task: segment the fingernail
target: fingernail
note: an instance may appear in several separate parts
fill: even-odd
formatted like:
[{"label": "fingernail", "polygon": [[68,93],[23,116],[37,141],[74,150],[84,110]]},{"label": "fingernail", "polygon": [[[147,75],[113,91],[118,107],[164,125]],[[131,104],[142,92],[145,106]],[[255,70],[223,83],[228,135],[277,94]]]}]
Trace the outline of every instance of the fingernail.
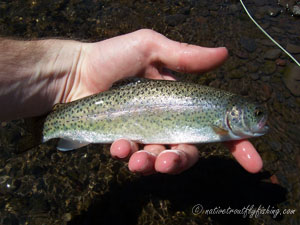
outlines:
[{"label": "fingernail", "polygon": [[162,151],[159,155],[161,155],[165,153],[172,152],[180,156],[182,153],[182,151],[174,149],[170,150],[166,150]]}]

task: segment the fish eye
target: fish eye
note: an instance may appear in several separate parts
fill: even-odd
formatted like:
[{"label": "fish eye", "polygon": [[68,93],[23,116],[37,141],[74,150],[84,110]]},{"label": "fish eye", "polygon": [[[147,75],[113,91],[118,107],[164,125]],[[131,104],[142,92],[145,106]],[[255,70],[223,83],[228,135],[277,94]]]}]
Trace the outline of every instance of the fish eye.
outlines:
[{"label": "fish eye", "polygon": [[262,115],[263,113],[261,110],[257,109],[257,111],[256,109],[254,113],[256,117],[258,117]]},{"label": "fish eye", "polygon": [[233,107],[230,113],[231,116],[233,117],[237,117],[239,114],[239,112],[237,108],[235,107]]}]

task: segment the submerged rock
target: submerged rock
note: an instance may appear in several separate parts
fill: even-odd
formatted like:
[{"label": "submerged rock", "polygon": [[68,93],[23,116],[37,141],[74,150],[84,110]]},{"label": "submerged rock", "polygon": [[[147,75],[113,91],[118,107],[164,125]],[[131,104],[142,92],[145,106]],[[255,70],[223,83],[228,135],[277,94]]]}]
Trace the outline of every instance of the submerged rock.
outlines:
[{"label": "submerged rock", "polygon": [[277,8],[269,7],[268,10],[268,15],[272,17],[275,17],[279,15],[280,14],[280,10]]},{"label": "submerged rock", "polygon": [[273,91],[270,85],[266,84],[263,84],[262,87],[262,91],[263,93],[261,97],[263,101],[265,101],[269,100],[271,96]]},{"label": "submerged rock", "polygon": [[259,6],[263,6],[267,4],[267,1],[265,0],[254,0],[255,5]]},{"label": "submerged rock", "polygon": [[230,13],[232,13],[232,14],[238,11],[239,10],[239,6],[236,4],[230,4],[228,8]]},{"label": "submerged rock", "polygon": [[286,65],[286,61],[282,59],[280,59],[280,58],[276,60],[276,65],[281,66],[285,66]]},{"label": "submerged rock", "polygon": [[296,5],[292,7],[292,14],[295,16],[300,16],[300,6]]},{"label": "submerged rock", "polygon": [[275,72],[276,70],[276,64],[272,61],[266,61],[263,67],[263,72],[267,75],[269,75]]},{"label": "submerged rock", "polygon": [[281,54],[281,50],[279,49],[272,49],[270,50],[269,50],[265,53],[264,58],[267,59],[273,60],[279,58],[279,57]]},{"label": "submerged rock", "polygon": [[284,73],[283,80],[286,86],[294,96],[300,96],[300,67],[294,64],[290,64],[285,70]]},{"label": "submerged rock", "polygon": [[234,70],[229,73],[228,72],[228,77],[232,79],[239,79],[243,77],[245,75],[243,71],[236,69]]},{"label": "submerged rock", "polygon": [[251,63],[247,63],[246,66],[249,72],[254,73],[256,73],[258,71],[259,67],[257,64],[252,62],[253,63],[249,62]]},{"label": "submerged rock", "polygon": [[260,78],[258,74],[256,73],[252,73],[254,74],[250,74],[250,78],[253,80],[258,80]]},{"label": "submerged rock", "polygon": [[286,50],[291,53],[294,54],[299,54],[300,52],[300,46],[298,45],[296,45],[288,43],[286,47]]},{"label": "submerged rock", "polygon": [[183,24],[181,23],[185,22],[186,18],[186,16],[182,14],[174,14],[176,15],[171,15],[167,16],[165,20],[168,25],[174,27],[179,24]]},{"label": "submerged rock", "polygon": [[253,52],[257,49],[257,46],[255,40],[248,38],[242,37],[240,40],[240,42],[243,48],[247,50],[247,51],[252,53]]},{"label": "submerged rock", "polygon": [[294,5],[295,1],[293,0],[278,0],[278,4],[281,6],[286,7],[284,8],[289,9]]}]

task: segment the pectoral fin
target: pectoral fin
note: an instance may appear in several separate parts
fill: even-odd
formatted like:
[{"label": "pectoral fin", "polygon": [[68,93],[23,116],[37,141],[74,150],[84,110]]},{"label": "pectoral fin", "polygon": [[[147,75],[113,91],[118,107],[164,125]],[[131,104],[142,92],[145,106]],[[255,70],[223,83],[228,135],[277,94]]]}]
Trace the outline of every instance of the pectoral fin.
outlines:
[{"label": "pectoral fin", "polygon": [[226,130],[222,128],[216,126],[212,126],[212,128],[216,134],[220,135],[221,136],[225,136],[229,135],[229,134],[228,130]]},{"label": "pectoral fin", "polygon": [[87,145],[90,143],[85,142],[81,142],[77,141],[64,139],[60,139],[57,146],[57,149],[61,151],[68,151],[73,150]]},{"label": "pectoral fin", "polygon": [[68,103],[58,103],[54,105],[52,109],[52,111],[56,111],[58,109],[66,105]]}]

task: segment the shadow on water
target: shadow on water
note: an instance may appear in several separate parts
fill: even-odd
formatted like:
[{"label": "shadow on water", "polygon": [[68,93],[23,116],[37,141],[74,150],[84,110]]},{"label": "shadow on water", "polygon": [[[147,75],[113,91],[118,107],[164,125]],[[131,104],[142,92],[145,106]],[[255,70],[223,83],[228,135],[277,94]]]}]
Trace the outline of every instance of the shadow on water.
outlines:
[{"label": "shadow on water", "polygon": [[[211,158],[201,160],[194,168],[180,175],[173,176],[160,174],[147,177],[142,177],[132,182],[127,182],[121,186],[114,183],[111,186],[111,191],[95,201],[89,208],[88,211],[72,219],[67,225],[77,225],[82,224],[86,225],[97,224],[139,224],[144,224],[141,220],[142,211],[149,202],[153,202],[155,209],[160,208],[169,207],[168,212],[174,214],[179,211],[186,211],[185,218],[192,219],[197,222],[204,222],[197,215],[193,215],[192,210],[194,205],[201,204],[204,210],[213,209],[217,207],[221,209],[226,209],[229,207],[233,209],[254,208],[262,207],[272,209],[277,209],[277,204],[281,203],[285,201],[287,191],[279,185],[268,182],[270,174],[267,172],[256,174],[249,174],[234,161],[229,159],[225,160],[218,157],[209,157]],[[249,213],[245,219],[242,215],[210,215],[211,219],[219,224],[250,224]],[[157,224],[177,224],[171,219],[166,223],[168,215],[160,214],[164,218],[165,222],[157,222]],[[160,202],[155,200],[168,199],[170,202],[169,206],[165,206]],[[275,220],[280,221],[283,217],[277,216]],[[152,222],[157,220],[154,214]],[[148,212],[148,218],[152,212]]]}]

